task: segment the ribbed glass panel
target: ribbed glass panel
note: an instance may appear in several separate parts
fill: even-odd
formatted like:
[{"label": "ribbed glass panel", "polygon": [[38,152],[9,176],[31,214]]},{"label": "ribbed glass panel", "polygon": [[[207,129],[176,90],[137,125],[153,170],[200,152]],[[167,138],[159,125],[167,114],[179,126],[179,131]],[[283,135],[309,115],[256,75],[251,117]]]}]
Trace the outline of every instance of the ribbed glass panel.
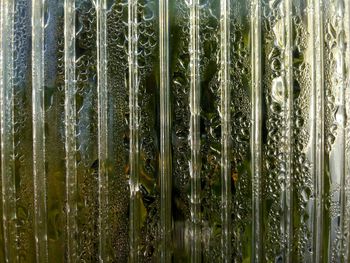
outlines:
[{"label": "ribbed glass panel", "polygon": [[350,1],[343,0],[0,0],[0,182],[1,188],[0,223],[0,262],[280,262],[350,262]]}]

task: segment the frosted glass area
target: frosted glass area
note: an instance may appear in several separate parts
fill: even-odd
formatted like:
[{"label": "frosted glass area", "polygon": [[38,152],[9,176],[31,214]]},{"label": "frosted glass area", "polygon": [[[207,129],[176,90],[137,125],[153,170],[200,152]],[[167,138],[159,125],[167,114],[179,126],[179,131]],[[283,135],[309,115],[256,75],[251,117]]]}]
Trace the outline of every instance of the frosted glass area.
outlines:
[{"label": "frosted glass area", "polygon": [[1,145],[0,262],[16,263],[109,262],[125,263],[152,262],[178,262],[293,263],[350,262],[350,0],[0,0],[0,139]]}]

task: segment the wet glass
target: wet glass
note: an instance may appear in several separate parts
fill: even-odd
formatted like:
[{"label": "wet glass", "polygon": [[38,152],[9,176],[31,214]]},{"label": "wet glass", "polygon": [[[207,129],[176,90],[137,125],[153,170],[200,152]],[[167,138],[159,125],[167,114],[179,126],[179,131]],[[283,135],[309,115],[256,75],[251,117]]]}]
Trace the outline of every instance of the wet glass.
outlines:
[{"label": "wet glass", "polygon": [[350,91],[350,2],[345,0],[44,0],[0,0],[0,131],[1,151],[0,262],[313,262],[348,262],[350,258]]}]

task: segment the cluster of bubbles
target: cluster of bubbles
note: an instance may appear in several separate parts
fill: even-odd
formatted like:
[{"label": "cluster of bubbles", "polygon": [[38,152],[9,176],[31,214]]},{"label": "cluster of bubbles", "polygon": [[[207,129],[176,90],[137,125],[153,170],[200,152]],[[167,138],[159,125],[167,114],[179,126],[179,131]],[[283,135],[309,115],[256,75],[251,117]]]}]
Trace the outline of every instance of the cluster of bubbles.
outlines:
[{"label": "cluster of bubbles", "polygon": [[293,185],[295,200],[293,213],[297,214],[294,224],[299,224],[299,227],[294,230],[294,244],[293,251],[295,251],[296,258],[301,261],[306,261],[305,257],[311,248],[311,242],[309,224],[308,220],[311,216],[307,208],[308,202],[312,202],[313,188],[312,183],[313,179],[310,174],[310,162],[306,156],[305,149],[309,143],[310,137],[306,125],[309,121],[310,99],[311,84],[308,76],[310,76],[310,67],[306,62],[304,57],[306,52],[308,35],[305,26],[298,15],[295,15],[292,20],[295,33],[293,37],[293,76],[294,80],[293,87],[293,157]]},{"label": "cluster of bubbles", "polygon": [[128,13],[127,2],[123,1],[114,1],[107,14],[107,77],[110,108],[109,115],[113,122],[110,127],[111,135],[113,138],[111,142],[112,146],[111,160],[113,168],[113,176],[109,183],[110,189],[118,189],[118,191],[110,191],[109,196],[110,208],[109,217],[111,228],[111,253],[114,262],[122,262],[127,261],[129,253],[129,239],[128,230],[130,221],[128,217],[129,211],[129,157],[129,88],[127,84],[128,64],[128,41],[127,43],[128,29],[127,21]]},{"label": "cluster of bubbles", "polygon": [[173,102],[173,141],[173,157],[174,181],[173,187],[177,200],[174,208],[176,212],[177,209],[181,210],[182,216],[179,220],[184,220],[189,217],[189,203],[188,196],[190,188],[189,187],[189,171],[190,149],[188,141],[189,133],[190,114],[189,105],[189,88],[190,84],[189,67],[189,62],[190,58],[188,49],[189,45],[189,12],[184,1],[180,1],[176,6],[175,24],[173,28],[174,34],[173,38],[174,40],[174,56],[175,62],[174,69],[171,76],[171,88],[174,97]]},{"label": "cluster of bubbles", "polygon": [[[214,1],[207,1],[201,5],[199,16],[200,24],[199,34],[200,44],[200,71],[201,93],[201,120],[200,125],[201,151],[201,195],[202,217],[201,224],[203,240],[203,261],[209,261],[213,258],[220,258],[221,244],[220,246],[221,218],[220,208],[221,204],[220,172],[221,168],[220,162],[221,140],[220,96],[219,79],[219,71],[220,63],[218,59],[219,55],[219,42],[220,38],[218,6]],[[214,35],[213,32],[219,32]]]},{"label": "cluster of bubbles", "polygon": [[[97,133],[98,129],[97,122],[97,71],[96,67],[97,63],[96,42],[96,11],[93,4],[90,0],[79,1],[76,7],[76,34],[75,38],[76,58],[75,64],[76,76],[76,83],[77,145],[77,173],[79,185],[78,211],[79,215],[78,227],[79,231],[78,246],[81,248],[79,258],[82,262],[86,262],[98,260],[98,172],[99,162],[97,156]],[[64,90],[65,81],[64,38],[58,38],[58,71],[57,84],[61,90]],[[64,23],[63,18],[59,22],[58,27],[63,33],[64,27]]]},{"label": "cluster of bubbles", "polygon": [[329,154],[331,151],[337,135],[337,124],[335,120],[336,109],[335,102],[335,92],[332,88],[336,80],[334,78],[335,64],[335,60],[334,56],[337,49],[337,39],[336,30],[333,23],[331,21],[327,20],[324,31],[325,45],[324,47],[325,51],[325,57],[328,57],[328,59],[324,59],[325,79],[325,122],[326,150]]},{"label": "cluster of bubbles", "polygon": [[[324,53],[325,57],[325,100],[326,108],[325,110],[327,118],[325,120],[326,153],[329,158],[332,155],[333,147],[340,129],[345,120],[342,111],[340,103],[341,93],[346,89],[343,83],[346,82],[344,74],[340,68],[342,62],[339,58],[344,49],[344,45],[349,44],[343,41],[346,40],[343,26],[341,25],[344,13],[344,9],[337,1],[329,5],[329,9],[325,13],[324,33],[325,43]],[[347,181],[342,178],[345,174],[340,173],[340,177],[337,173],[330,165],[329,179],[331,184],[325,195],[325,207],[331,223],[329,242],[329,257],[331,262],[346,260],[345,254],[348,247],[348,233],[346,230],[349,224],[349,219],[346,215],[346,210],[342,206],[346,206],[345,200],[338,196],[346,195]]]},{"label": "cluster of bubbles", "polygon": [[266,248],[265,259],[270,262],[274,261],[281,251],[282,235],[280,226],[281,214],[280,200],[281,182],[279,177],[280,173],[280,168],[283,164],[283,154],[281,151],[281,141],[283,136],[283,132],[282,128],[285,126],[283,112],[283,103],[285,98],[283,97],[284,81],[282,77],[283,49],[283,43],[279,43],[279,36],[280,32],[278,26],[282,22],[281,11],[281,2],[274,3],[269,7],[267,3],[263,6],[263,39],[267,39],[263,43],[265,48],[264,52],[266,57],[263,66],[265,69],[265,75],[263,78],[264,87],[263,94],[266,99],[266,143],[262,149],[265,153],[263,166],[266,176],[263,183],[263,197],[267,205],[264,213],[264,217],[267,221],[265,228],[267,234],[264,238]]},{"label": "cluster of bubbles", "polygon": [[250,44],[248,40],[250,30],[249,17],[247,14],[250,8],[248,3],[244,3],[241,1],[232,1],[231,20],[230,26],[231,28],[231,49],[230,53],[231,63],[230,73],[231,81],[231,139],[232,143],[231,154],[231,173],[232,189],[233,193],[232,198],[232,217],[233,225],[232,248],[233,258],[238,262],[244,261],[247,256],[243,249],[246,245],[244,240],[248,237],[249,233],[250,220],[245,220],[252,217],[251,211],[252,194],[249,150],[251,132],[251,99],[250,95],[251,79],[251,67]]},{"label": "cluster of bubbles", "polygon": [[[291,109],[287,109],[285,39],[283,0],[263,0],[262,5],[263,117],[263,197],[264,256],[266,261],[281,261],[287,235],[282,230],[284,207],[281,201],[286,187],[286,175],[287,159],[291,160],[293,196],[293,246],[294,258],[304,262],[313,252],[311,246],[310,205],[315,199],[314,183],[311,175],[312,163],[307,157],[312,138],[309,132],[311,120],[311,66],[305,57],[310,36],[300,15],[301,6],[293,4],[292,75],[293,101]],[[158,6],[156,0],[139,0],[137,4],[137,71],[139,80],[136,92],[138,98],[137,113],[139,144],[140,212],[141,233],[138,253],[142,262],[150,262],[158,257],[160,240],[159,131],[159,78],[158,43],[159,39]],[[92,0],[84,0],[77,3],[76,16],[76,52],[77,162],[79,193],[78,208],[79,247],[82,251],[78,258],[83,262],[98,261],[98,188],[99,166],[98,154],[97,33],[96,11]],[[110,242],[108,250],[113,260],[120,262],[127,260],[129,252],[129,165],[130,131],[128,43],[128,0],[117,0],[109,8],[107,14],[107,52],[108,114],[111,148],[111,174],[109,184],[110,191],[108,212]],[[204,261],[221,257],[221,177],[222,119],[220,80],[220,10],[216,0],[200,0],[199,55],[201,98],[200,130],[201,150],[201,221]],[[232,217],[233,225],[232,248],[233,258],[238,262],[244,261],[246,255],[244,242],[251,237],[250,227],[252,215],[252,175],[250,159],[251,119],[251,66],[249,28],[249,2],[232,0],[230,44],[231,136]],[[190,163],[191,159],[190,138],[190,48],[190,1],[182,0],[175,4],[171,30],[171,68],[170,83],[172,111],[173,212],[175,228],[180,225],[183,237],[190,219]],[[17,0],[15,9],[14,66],[15,163],[18,175],[17,228],[19,235],[19,257],[23,260],[34,257],[30,229],[32,222],[32,179],[24,173],[32,169],[30,159],[31,128],[29,78],[26,73],[30,65],[29,6],[25,0]],[[339,77],[335,72],[337,67],[336,57],[340,48],[340,33],[335,20],[329,17],[324,26],[325,120],[326,160],[332,152],[338,129],[336,100]],[[58,36],[57,72],[45,73],[56,77],[54,85],[45,87],[45,114],[54,124],[46,123],[47,144],[64,157],[64,90],[65,80],[64,39]],[[57,201],[48,200],[53,206],[63,204],[64,172],[57,170],[57,155],[49,154],[50,174],[55,173],[50,182],[51,199],[57,196]],[[342,216],[338,196],[342,189],[338,183],[333,182],[325,196],[326,212],[333,221]],[[50,207],[49,223],[54,225],[49,232],[49,239],[56,241],[65,237],[59,231],[65,224],[60,213],[62,207]],[[331,257],[334,262],[345,249],[341,244],[349,238],[337,225],[331,245]],[[180,240],[174,240],[175,257],[189,257]],[[64,31],[63,17],[58,19],[58,31]],[[291,141],[286,136],[289,124],[292,128]],[[286,117],[288,110],[292,111],[292,116]],[[291,154],[287,144],[293,149]]]},{"label": "cluster of bubbles", "polygon": [[140,187],[142,201],[141,205],[144,207],[145,215],[140,217],[145,219],[141,222],[140,259],[143,262],[149,262],[158,257],[157,249],[160,239],[159,231],[160,215],[160,190],[158,174],[158,168],[159,146],[157,130],[157,113],[156,109],[158,88],[156,83],[157,73],[156,67],[160,64],[157,63],[158,47],[158,23],[156,10],[156,1],[152,0],[142,0],[137,3],[138,26],[137,47],[138,48],[137,57],[139,79],[138,94],[138,105],[140,149]]}]

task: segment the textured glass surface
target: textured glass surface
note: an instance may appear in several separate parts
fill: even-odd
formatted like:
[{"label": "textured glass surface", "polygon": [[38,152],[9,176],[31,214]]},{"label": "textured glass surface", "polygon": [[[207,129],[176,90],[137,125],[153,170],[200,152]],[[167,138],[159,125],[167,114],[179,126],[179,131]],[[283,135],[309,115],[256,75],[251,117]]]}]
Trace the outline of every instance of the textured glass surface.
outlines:
[{"label": "textured glass surface", "polygon": [[0,262],[132,262],[296,262],[350,262],[350,0],[0,0],[0,133],[1,149]]}]

